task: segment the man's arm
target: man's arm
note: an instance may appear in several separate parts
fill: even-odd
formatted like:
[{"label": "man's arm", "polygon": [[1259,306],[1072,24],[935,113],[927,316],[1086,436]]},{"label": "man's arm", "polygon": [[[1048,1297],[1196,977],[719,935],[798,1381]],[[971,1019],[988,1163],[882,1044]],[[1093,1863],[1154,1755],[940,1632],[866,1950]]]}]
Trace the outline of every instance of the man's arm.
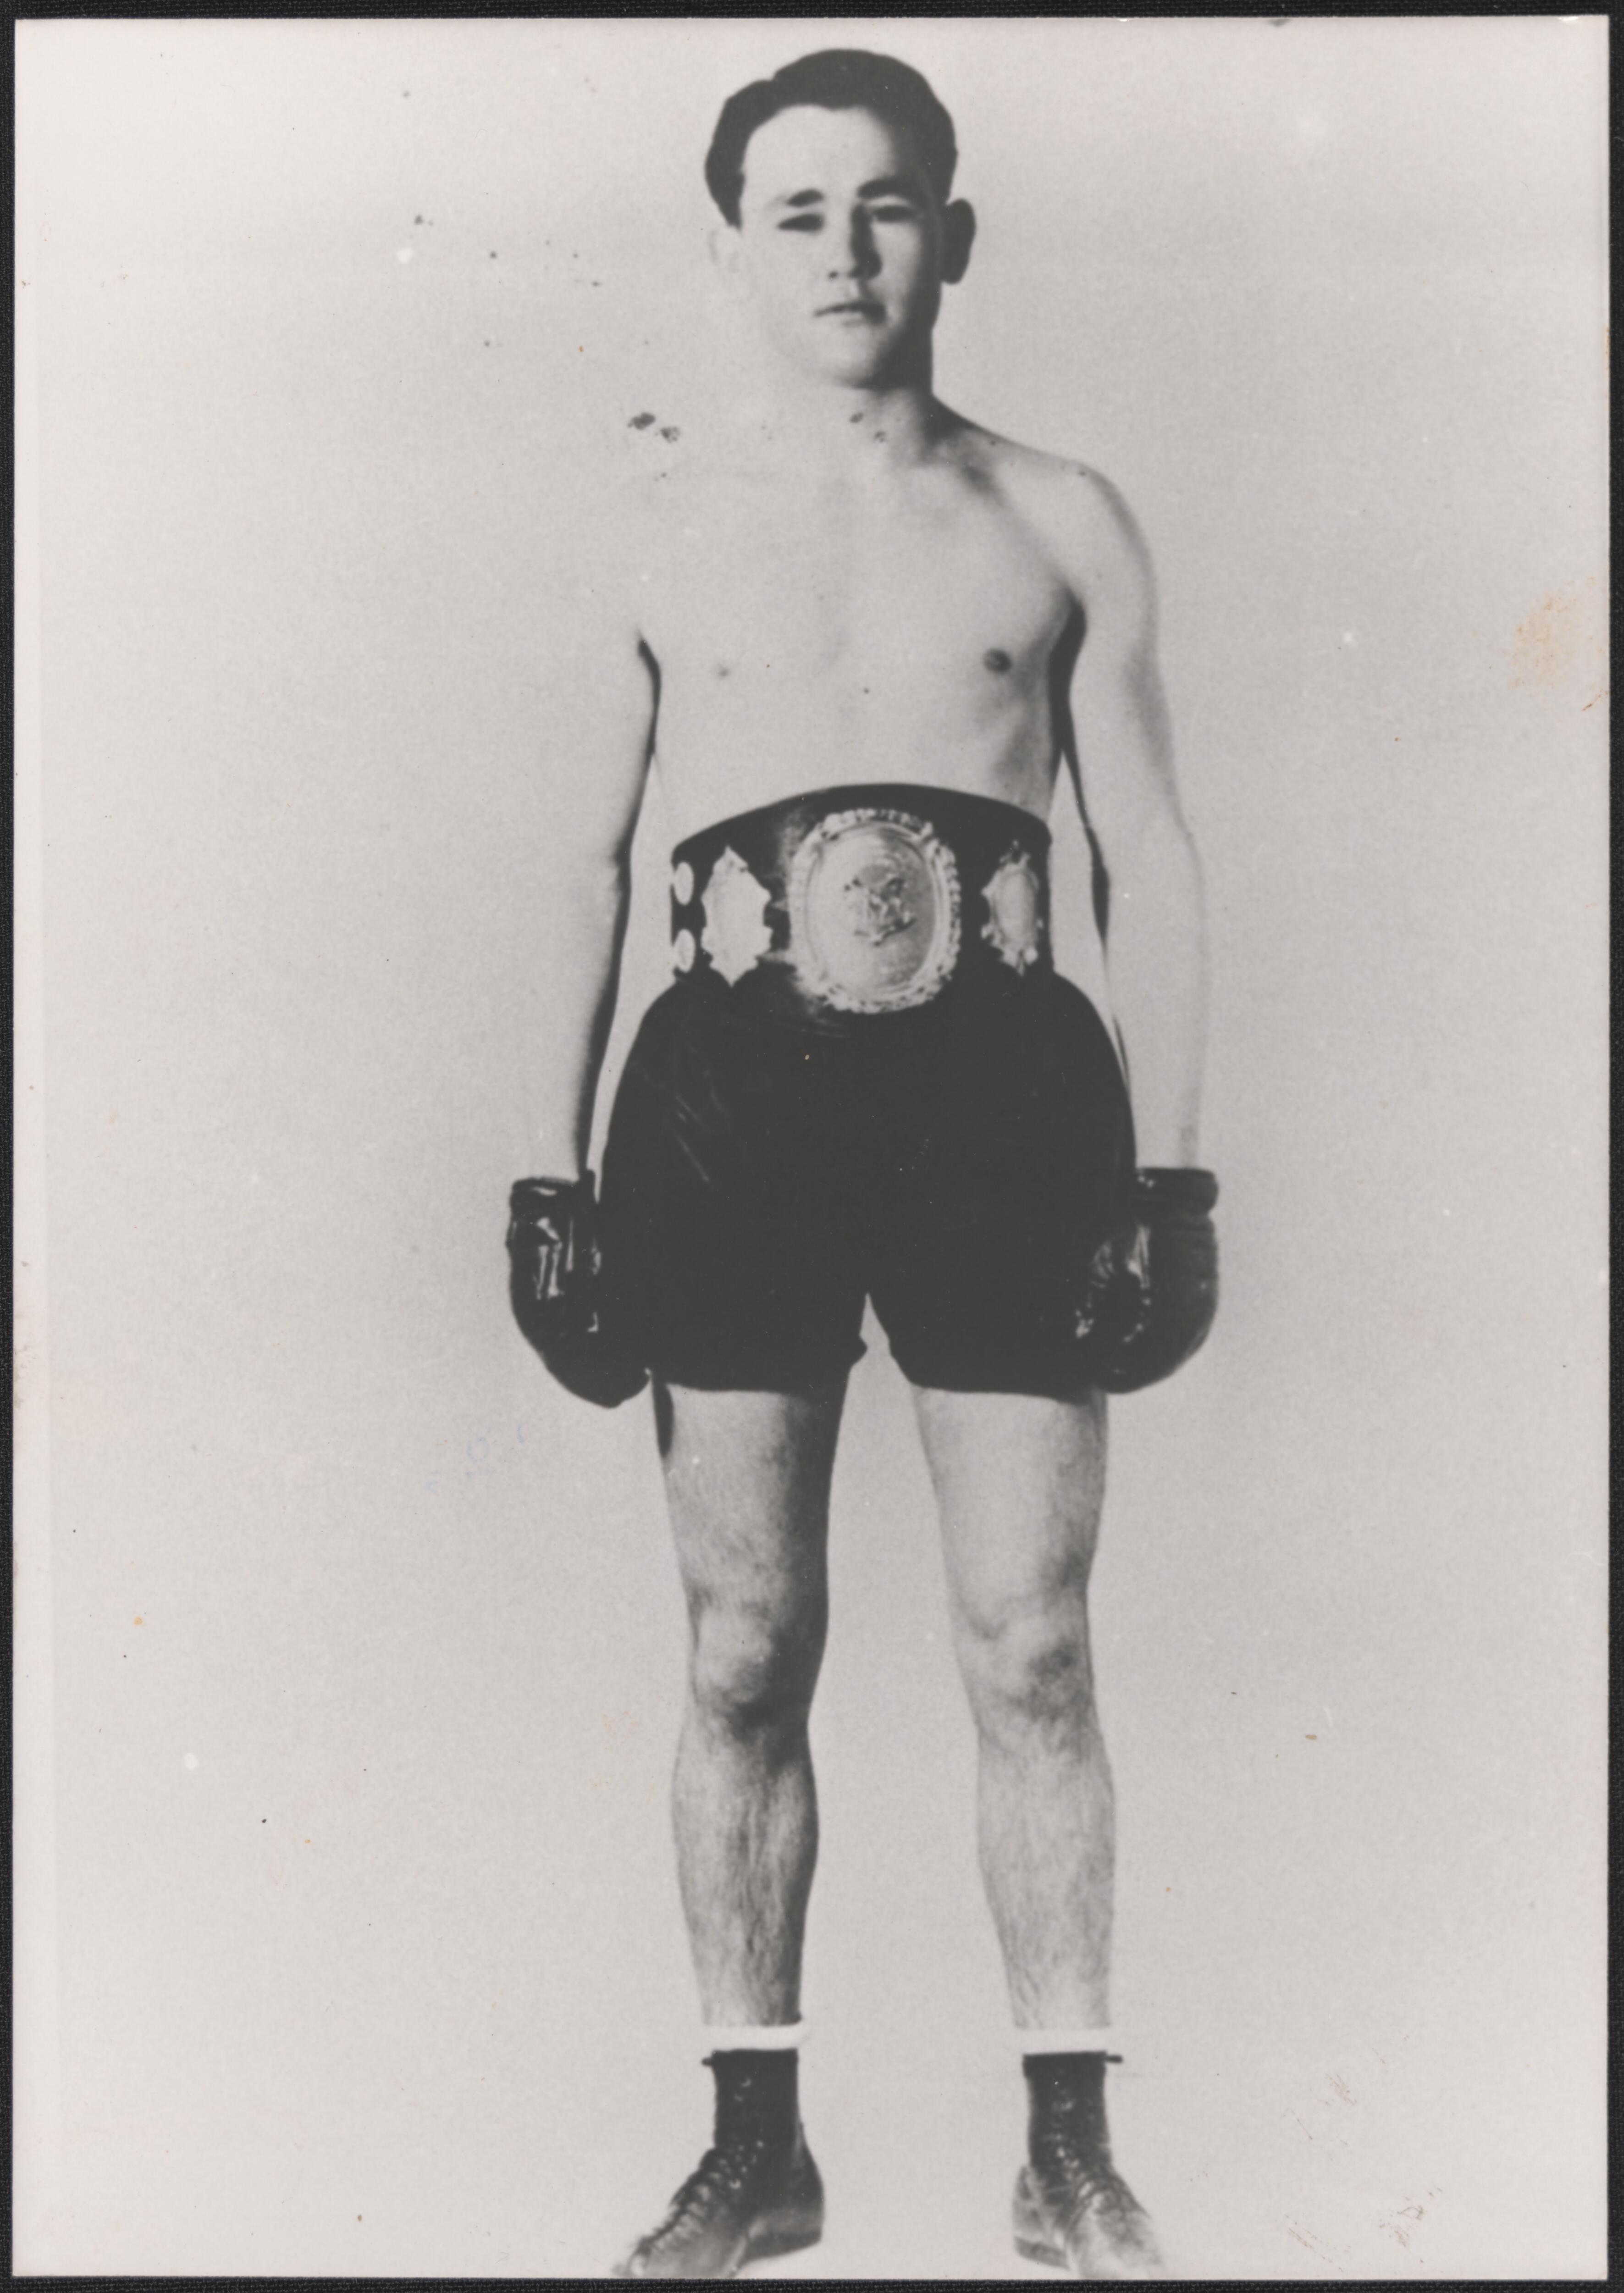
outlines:
[{"label": "man's arm", "polygon": [[552,807],[536,882],[532,988],[539,1101],[537,1167],[552,1178],[575,1178],[586,1171],[596,1083],[611,1019],[628,906],[630,849],[652,755],[658,675],[639,630],[626,575],[603,555],[595,563],[578,565],[560,598],[545,643],[540,739]]},{"label": "man's arm", "polygon": [[1086,475],[1087,502],[1071,555],[1087,623],[1070,694],[1082,811],[1099,847],[1110,884],[1106,960],[1111,1005],[1125,1046],[1139,1165],[1167,1167],[1196,1163],[1207,1002],[1207,952],[1203,888],[1199,862],[1178,804],[1168,718],[1157,659],[1155,586],[1147,548],[1121,498],[1103,480]]}]

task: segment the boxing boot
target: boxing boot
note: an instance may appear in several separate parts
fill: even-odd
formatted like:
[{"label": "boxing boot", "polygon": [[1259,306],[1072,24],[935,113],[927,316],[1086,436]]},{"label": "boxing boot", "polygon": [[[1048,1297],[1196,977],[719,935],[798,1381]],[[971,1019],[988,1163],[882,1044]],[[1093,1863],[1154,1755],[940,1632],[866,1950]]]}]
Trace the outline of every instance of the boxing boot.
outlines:
[{"label": "boxing boot", "polygon": [[808,2248],[820,2238],[824,2205],[821,2179],[806,2144],[797,2112],[797,2055],[792,2051],[740,2050],[719,2051],[707,2058],[717,2084],[714,2140],[693,2173],[681,2184],[659,2225],[638,2242],[611,2273],[622,2278],[730,2279],[750,2262]]},{"label": "boxing boot", "polygon": [[1017,2177],[1014,2208],[1014,2243],[1022,2256],[1088,2279],[1141,2280],[1163,2278],[1168,2274],[1147,2215],[1112,2167],[1103,2091],[1107,2057],[1103,2053],[1027,2055],[1022,2062],[1029,2086],[1029,2159]]}]

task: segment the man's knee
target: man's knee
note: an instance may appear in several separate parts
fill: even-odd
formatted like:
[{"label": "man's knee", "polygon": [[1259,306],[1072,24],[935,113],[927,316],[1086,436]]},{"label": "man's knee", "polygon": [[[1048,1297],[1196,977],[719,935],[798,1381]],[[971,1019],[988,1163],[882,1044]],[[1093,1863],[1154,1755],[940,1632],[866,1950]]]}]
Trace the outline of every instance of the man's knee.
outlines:
[{"label": "man's knee", "polygon": [[1069,1604],[1058,1611],[1046,1606],[1022,1607],[962,1622],[959,1638],[961,1660],[976,1722],[984,1735],[1070,1733],[1090,1722],[1093,1710],[1093,1681],[1085,1610]]},{"label": "man's knee", "polygon": [[775,1617],[758,1610],[708,1605],[693,1620],[690,1662],[690,1694],[696,1711],[707,1724],[733,1735],[756,1737],[798,1731],[804,1727],[817,1679],[823,1639],[820,1620],[811,1616]]}]

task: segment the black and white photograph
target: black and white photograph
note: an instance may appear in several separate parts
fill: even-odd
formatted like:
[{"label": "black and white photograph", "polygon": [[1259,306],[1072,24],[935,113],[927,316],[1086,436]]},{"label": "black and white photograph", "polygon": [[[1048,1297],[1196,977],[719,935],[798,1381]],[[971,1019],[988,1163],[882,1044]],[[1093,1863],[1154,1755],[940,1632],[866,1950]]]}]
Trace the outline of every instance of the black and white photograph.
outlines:
[{"label": "black and white photograph", "polygon": [[41,2278],[1603,2281],[1606,2273],[1608,590],[1607,19],[1397,16],[37,18],[17,24],[12,2267]]}]

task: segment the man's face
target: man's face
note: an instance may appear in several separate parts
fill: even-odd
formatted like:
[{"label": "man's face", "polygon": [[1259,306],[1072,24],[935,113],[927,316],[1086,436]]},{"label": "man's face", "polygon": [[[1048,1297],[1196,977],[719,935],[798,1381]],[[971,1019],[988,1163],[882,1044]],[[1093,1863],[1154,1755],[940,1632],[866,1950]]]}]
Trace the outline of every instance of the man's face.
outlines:
[{"label": "man's face", "polygon": [[879,384],[901,375],[934,326],[942,280],[961,270],[948,247],[953,209],[944,215],[919,166],[908,134],[862,109],[831,110],[808,105],[781,111],[755,133],[746,151],[739,228],[725,242],[726,259],[770,342],[803,370],[849,386]]}]

